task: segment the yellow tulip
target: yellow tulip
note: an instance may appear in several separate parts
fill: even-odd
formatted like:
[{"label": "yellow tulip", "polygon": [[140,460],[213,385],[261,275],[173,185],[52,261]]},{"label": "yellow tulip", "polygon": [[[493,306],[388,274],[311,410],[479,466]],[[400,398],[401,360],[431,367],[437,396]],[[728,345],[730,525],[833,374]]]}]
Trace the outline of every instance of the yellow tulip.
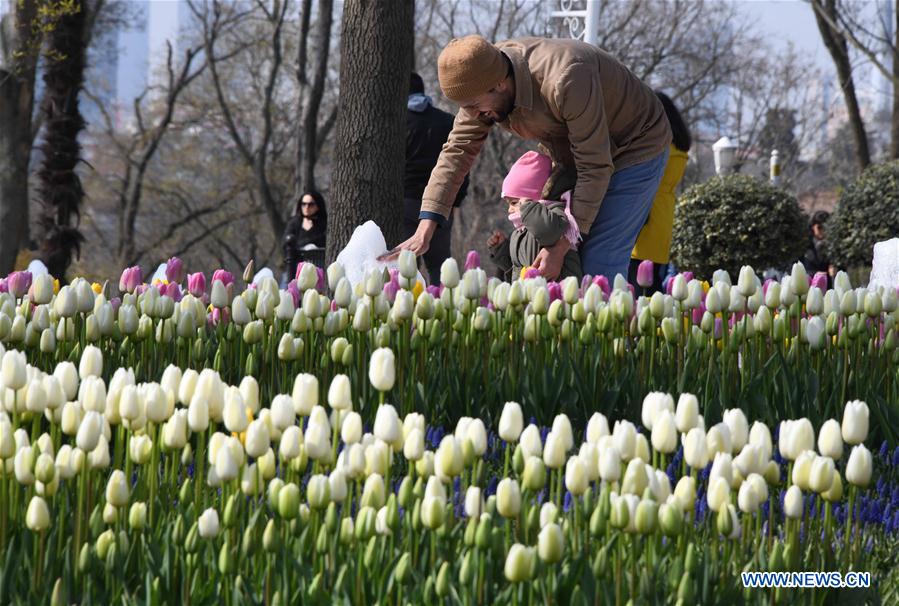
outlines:
[{"label": "yellow tulip", "polygon": [[58,294],[58,293],[60,289],[60,283],[58,279],[54,279],[53,284],[54,294]]},{"label": "yellow tulip", "polygon": [[102,285],[96,282],[91,283],[91,288],[95,294],[100,294],[102,291]]},{"label": "yellow tulip", "polygon": [[418,297],[424,292],[424,286],[420,280],[416,280],[416,282],[412,290],[413,298],[414,301],[417,301]]}]

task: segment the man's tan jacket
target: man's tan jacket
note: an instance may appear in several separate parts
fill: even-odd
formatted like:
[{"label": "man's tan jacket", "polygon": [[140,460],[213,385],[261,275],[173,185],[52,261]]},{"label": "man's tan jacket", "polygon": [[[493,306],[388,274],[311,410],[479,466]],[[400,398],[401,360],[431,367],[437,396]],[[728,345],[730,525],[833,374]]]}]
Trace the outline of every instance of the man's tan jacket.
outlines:
[{"label": "man's tan jacket", "polygon": [[[662,105],[652,90],[612,56],[594,46],[572,40],[533,38],[521,38],[501,42],[496,45],[511,61],[515,82],[515,107],[506,120],[497,124],[525,139],[536,140],[548,149],[555,163],[578,173],[570,208],[581,232],[587,234],[598,213],[612,174],[616,171],[651,159],[664,152],[671,140],[670,128]],[[460,185],[469,171],[491,128],[464,110],[460,110],[423,194],[421,211],[448,217]]]}]

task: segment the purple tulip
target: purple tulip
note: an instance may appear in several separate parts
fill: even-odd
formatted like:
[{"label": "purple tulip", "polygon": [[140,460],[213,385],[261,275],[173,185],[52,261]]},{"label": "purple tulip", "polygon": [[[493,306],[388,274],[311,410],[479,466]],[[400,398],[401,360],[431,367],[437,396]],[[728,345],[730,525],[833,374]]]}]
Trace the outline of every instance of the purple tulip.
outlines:
[{"label": "purple tulip", "polygon": [[384,285],[383,290],[384,295],[388,302],[393,303],[395,299],[396,295],[399,290],[399,285],[391,281]]},{"label": "purple tulip", "polygon": [[168,296],[176,302],[180,302],[183,297],[183,295],[179,284],[174,282],[170,282],[161,289],[161,294]]},{"label": "purple tulip", "polygon": [[654,281],[654,265],[652,261],[648,260],[643,260],[639,265],[637,271],[637,278],[636,278],[638,285],[644,288],[648,288],[652,286]]},{"label": "purple tulip", "polygon": [[714,335],[714,339],[719,339],[722,337],[723,329],[723,322],[722,318],[717,317],[715,318]]},{"label": "purple tulip", "polygon": [[183,261],[177,257],[172,257],[167,261],[165,273],[166,279],[169,283],[181,284],[185,277],[185,269]]},{"label": "purple tulip", "polygon": [[538,277],[541,275],[540,270],[533,267],[529,267],[525,272],[525,279],[530,279]]},{"label": "purple tulip", "polygon": [[197,298],[201,298],[205,292],[206,288],[206,282],[205,275],[201,272],[190,274],[188,274],[187,279],[188,292],[193,296]]},{"label": "purple tulip", "polygon": [[580,294],[584,294],[592,282],[592,276],[588,274],[584,274],[580,286]]},{"label": "purple tulip", "polygon": [[602,292],[602,298],[608,300],[610,295],[612,291],[612,287],[609,284],[609,279],[604,276],[597,276],[593,278],[593,283],[597,285]]},{"label": "purple tulip", "polygon": [[134,294],[139,296],[143,294],[148,290],[153,287],[149,285],[142,283],[137,285],[134,290]]},{"label": "purple tulip", "polygon": [[124,269],[121,275],[119,283],[119,288],[120,292],[124,292],[133,293],[143,282],[141,269],[138,265]]},{"label": "purple tulip", "polygon": [[687,272],[682,272],[682,276],[683,274],[685,280],[689,283],[690,281],[694,279],[694,273],[691,271],[685,271]]},{"label": "purple tulip", "polygon": [[0,278],[0,293],[4,293],[9,291],[8,284],[8,282],[6,278],[2,278],[1,280]]},{"label": "purple tulip", "polygon": [[17,271],[9,274],[7,278],[7,283],[8,291],[17,299],[22,298],[28,291],[32,282],[32,274],[27,271]]},{"label": "purple tulip", "polygon": [[435,298],[439,298],[441,290],[439,286],[435,285],[429,285],[426,290],[429,294]]},{"label": "purple tulip", "polygon": [[317,281],[316,288],[319,292],[324,292],[326,288],[326,276],[325,271],[321,268],[316,266],[316,269],[318,277]]},{"label": "purple tulip", "polygon": [[296,280],[291,280],[288,285],[287,290],[291,295],[293,299],[294,307],[296,308],[300,306],[301,296],[299,288],[297,285]]},{"label": "purple tulip", "polygon": [[550,302],[562,299],[562,290],[561,285],[557,282],[550,282],[548,285],[548,290],[549,294]]},{"label": "purple tulip", "polygon": [[113,297],[110,301],[111,306],[113,311],[113,314],[117,314],[122,302],[120,297]]},{"label": "purple tulip", "polygon": [[212,281],[214,282],[217,280],[222,282],[224,286],[228,286],[234,283],[234,277],[232,273],[223,269],[217,269],[213,274]]},{"label": "purple tulip", "polygon": [[816,272],[813,277],[811,282],[811,286],[819,288],[822,292],[826,292],[828,283],[828,276],[826,272]]},{"label": "purple tulip", "polygon": [[480,268],[480,258],[478,252],[474,250],[470,250],[467,254],[466,259],[464,265],[464,270],[468,270],[478,268]]},{"label": "purple tulip", "polygon": [[336,312],[338,308],[337,305],[336,301],[333,301],[333,299],[330,303],[330,309],[332,312]]}]

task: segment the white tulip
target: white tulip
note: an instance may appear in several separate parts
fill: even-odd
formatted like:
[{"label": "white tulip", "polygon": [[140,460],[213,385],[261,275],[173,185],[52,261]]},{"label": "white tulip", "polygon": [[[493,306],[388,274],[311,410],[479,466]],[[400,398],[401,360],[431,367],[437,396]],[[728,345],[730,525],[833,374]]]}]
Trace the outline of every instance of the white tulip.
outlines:
[{"label": "white tulip", "polygon": [[523,414],[520,405],[515,402],[506,402],[501,415],[499,423],[499,437],[506,442],[513,443],[517,442],[523,430]]}]

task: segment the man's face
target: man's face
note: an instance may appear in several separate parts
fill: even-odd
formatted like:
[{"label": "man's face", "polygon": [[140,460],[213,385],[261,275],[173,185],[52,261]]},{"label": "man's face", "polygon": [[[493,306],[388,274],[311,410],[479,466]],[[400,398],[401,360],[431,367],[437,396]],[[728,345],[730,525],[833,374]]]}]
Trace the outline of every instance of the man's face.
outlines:
[{"label": "man's face", "polygon": [[507,79],[504,82],[489,91],[470,100],[466,100],[460,103],[461,108],[469,115],[474,117],[483,124],[491,126],[497,122],[505,121],[514,108],[514,94],[509,84],[511,80]]}]

